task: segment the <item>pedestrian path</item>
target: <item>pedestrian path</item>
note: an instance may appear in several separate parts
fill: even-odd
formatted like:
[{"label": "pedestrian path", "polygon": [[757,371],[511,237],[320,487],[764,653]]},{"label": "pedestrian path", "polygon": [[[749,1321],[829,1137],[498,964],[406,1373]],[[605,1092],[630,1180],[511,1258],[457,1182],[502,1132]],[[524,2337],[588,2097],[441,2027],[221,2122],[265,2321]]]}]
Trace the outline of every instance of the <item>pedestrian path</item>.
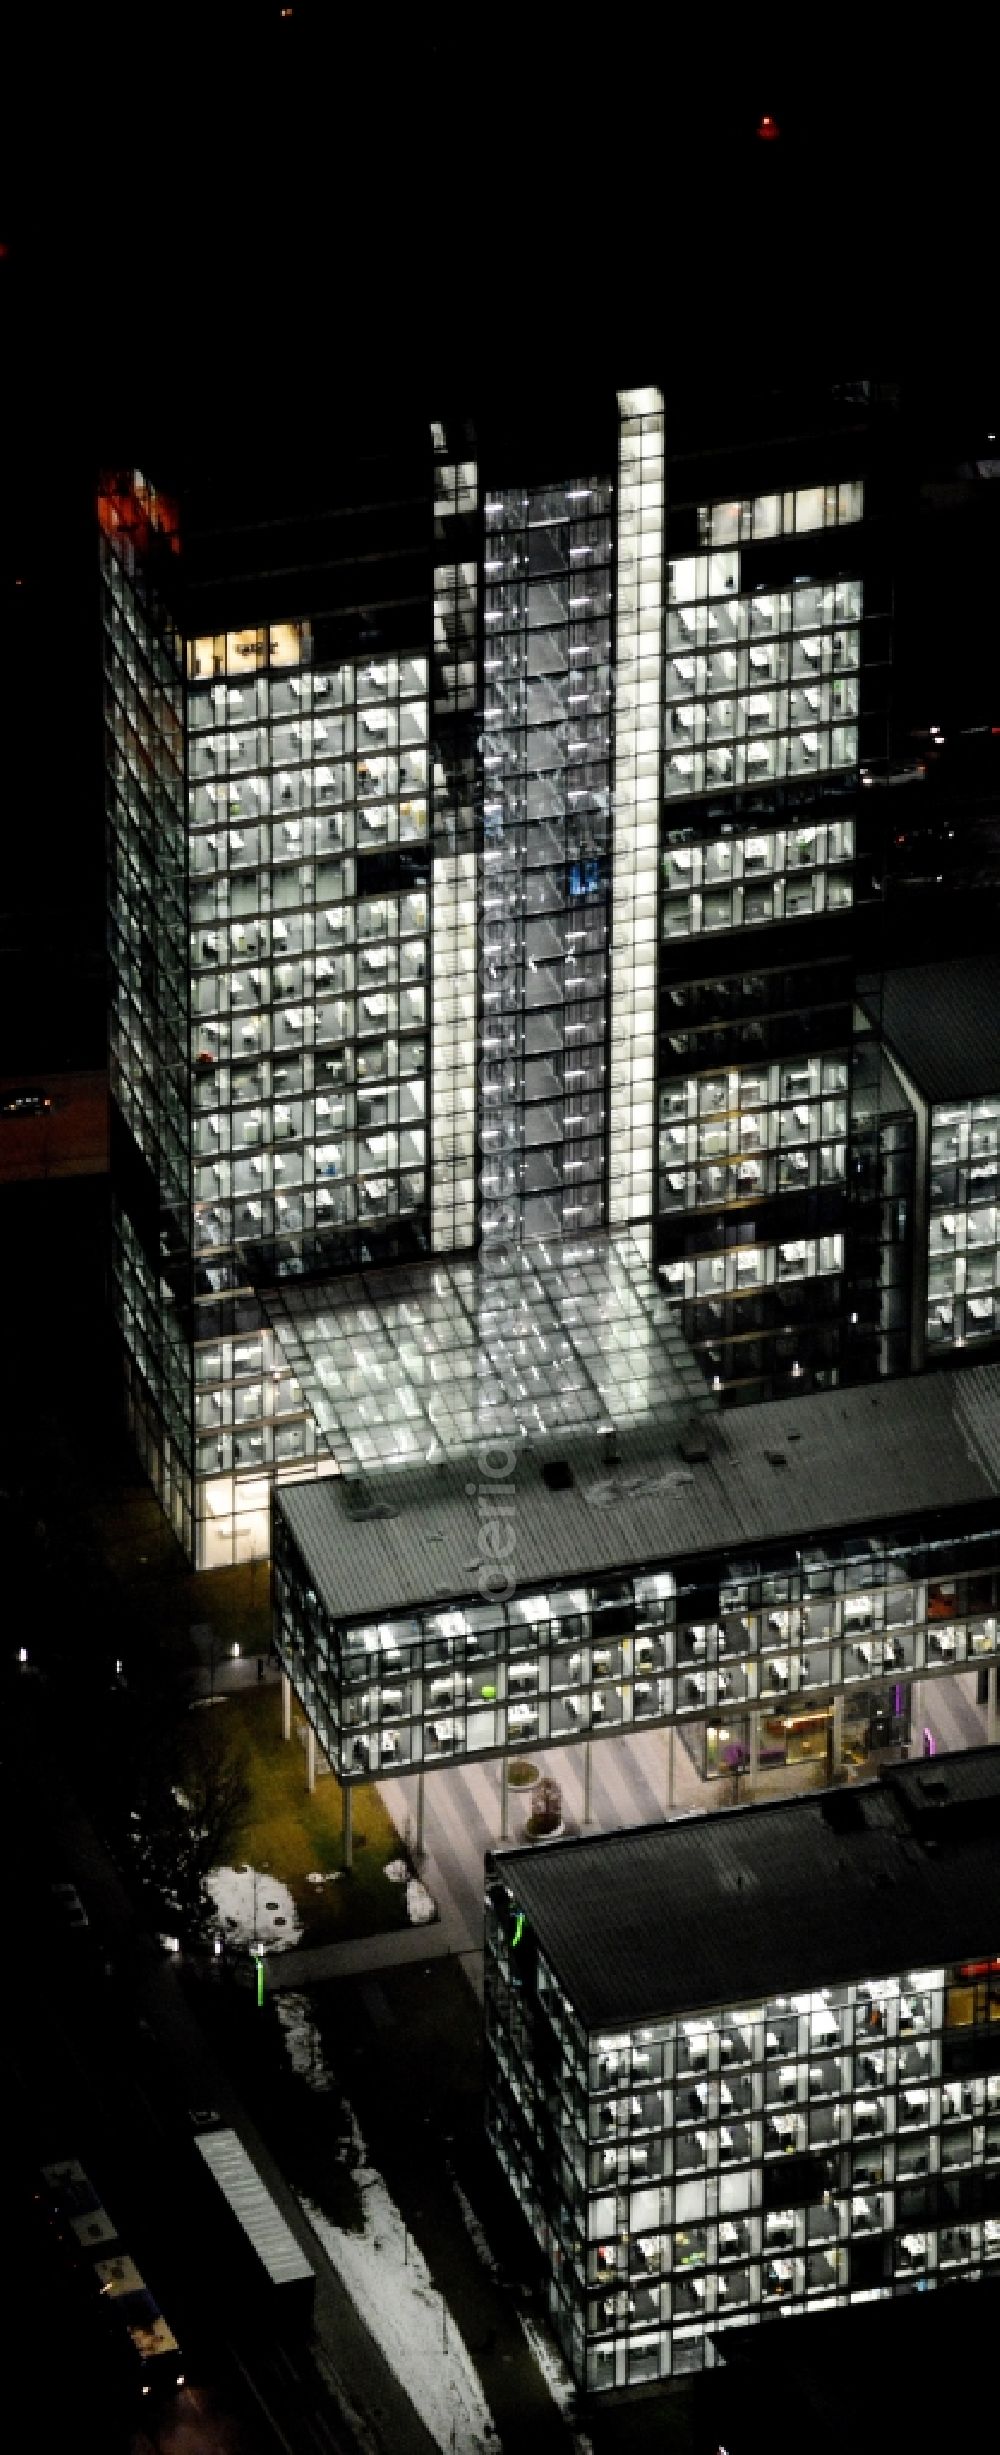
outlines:
[{"label": "pedestrian path", "polygon": [[[483,1863],[486,1852],[521,1844],[532,1791],[507,1787],[506,1816],[501,1783],[507,1765],[494,1761],[443,1766],[423,1775],[422,1849],[418,1849],[418,1775],[396,1776],[377,1785],[397,1831],[419,1864],[421,1878],[440,1912],[433,1924],[281,1955],[271,1965],[271,1983],[284,1988],[457,1954],[481,1992]],[[661,1729],[602,1737],[591,1742],[589,1788],[584,1746],[532,1751],[530,1762],[559,1785],[566,1834],[611,1832],[679,1814],[720,1810],[733,1804],[729,1781],[704,1782],[679,1733]],[[982,1744],[986,1738],[985,1713],[975,1702],[975,1676],[928,1682],[914,1691],[914,1752],[918,1751],[925,1720],[940,1750]],[[823,1785],[825,1763],[761,1771],[755,1782],[754,1798],[791,1796]]]},{"label": "pedestrian path", "polygon": [[[416,1775],[392,1777],[378,1785],[397,1832],[419,1861],[421,1878],[439,1909],[436,1922],[305,1950],[288,1950],[269,1961],[269,1984],[282,1988],[455,1955],[467,1962],[472,1982],[481,1988],[483,1861],[488,1850],[521,1844],[532,1792],[508,1786],[505,1818],[499,1759],[487,1762],[444,1766],[424,1775],[422,1850],[415,1845],[419,1818]],[[566,1833],[611,1831],[659,1819],[665,1814],[728,1804],[727,1785],[703,1783],[678,1735],[674,1738],[672,1778],[665,1730],[597,1739],[591,1746],[589,1813],[586,1822],[584,1747],[533,1751],[530,1762],[560,1785]]]}]

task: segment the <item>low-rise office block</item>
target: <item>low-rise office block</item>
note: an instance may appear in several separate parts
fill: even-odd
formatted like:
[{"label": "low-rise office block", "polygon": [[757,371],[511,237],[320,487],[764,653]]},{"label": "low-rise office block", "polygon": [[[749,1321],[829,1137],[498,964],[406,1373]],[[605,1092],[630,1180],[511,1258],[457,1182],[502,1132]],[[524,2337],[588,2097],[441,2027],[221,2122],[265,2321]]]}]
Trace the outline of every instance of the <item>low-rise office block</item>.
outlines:
[{"label": "low-rise office block", "polygon": [[996,1850],[1000,1829],[1000,1752],[987,1750],[882,1770],[879,1780],[806,1798],[607,1836],[490,1854],[486,1868],[487,2123],[490,2138],[542,2251],[552,2320],[578,2388],[591,2392],[667,2379],[710,2365],[719,2331],[791,2312],[838,2309],[1000,2271],[1000,1976]]}]

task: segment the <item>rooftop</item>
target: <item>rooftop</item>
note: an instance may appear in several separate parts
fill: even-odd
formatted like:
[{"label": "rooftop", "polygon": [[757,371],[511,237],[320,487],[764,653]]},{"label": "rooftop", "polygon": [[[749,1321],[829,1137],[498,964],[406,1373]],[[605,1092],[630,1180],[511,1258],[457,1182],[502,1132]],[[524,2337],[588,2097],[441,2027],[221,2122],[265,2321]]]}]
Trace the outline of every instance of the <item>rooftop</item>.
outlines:
[{"label": "rooftop", "polygon": [[918,1090],[931,1102],[975,1098],[1000,1092],[1000,959],[994,956],[967,957],[958,963],[922,964],[885,972],[881,991],[864,996],[865,1007],[880,1024],[885,1041]]},{"label": "rooftop", "polygon": [[687,1347],[637,1236],[592,1234],[477,1259],[419,1264],[324,1282],[285,1281],[262,1298],[331,1455],[344,1473],[467,1457],[484,1440],[521,1441],[655,1419],[670,1424],[713,1405],[697,1363]]},{"label": "rooftop", "polygon": [[1000,1839],[1000,1749],[984,1748],[883,1769],[878,1780],[852,1788],[693,1817],[612,1835],[491,1853],[486,1869],[503,1875],[584,2026],[595,2028],[757,2000],[994,1953],[997,1945],[997,1844]]},{"label": "rooftop", "polygon": [[736,1552],[834,1530],[869,1527],[995,1498],[1000,1482],[1000,1367],[980,1367],[768,1404],[699,1419],[693,1445],[691,1415],[621,1430],[617,1466],[602,1458],[596,1428],[555,1443],[573,1478],[555,1489],[542,1478],[555,1446],[518,1445],[511,1474],[502,1471],[507,1452],[484,1434],[478,1452],[354,1481],[335,1476],[278,1487],[274,1496],[331,1619],[366,1618],[476,1595],[484,1554],[482,1527],[492,1493],[513,1501],[511,1570],[518,1591],[730,1549]]}]

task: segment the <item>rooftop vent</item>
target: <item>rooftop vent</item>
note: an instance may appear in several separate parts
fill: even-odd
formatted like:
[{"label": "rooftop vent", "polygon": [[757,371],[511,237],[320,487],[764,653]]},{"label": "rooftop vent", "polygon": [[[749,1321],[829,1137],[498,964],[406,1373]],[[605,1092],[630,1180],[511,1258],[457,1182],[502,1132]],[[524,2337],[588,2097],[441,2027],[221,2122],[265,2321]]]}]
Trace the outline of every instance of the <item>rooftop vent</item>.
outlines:
[{"label": "rooftop vent", "polygon": [[789,1461],[784,1449],[768,1448],[765,1453],[767,1460],[772,1467],[778,1469],[788,1467]]},{"label": "rooftop vent", "polygon": [[543,1482],[549,1490],[558,1491],[573,1487],[575,1479],[570,1462],[564,1459],[554,1459],[542,1464],[541,1475]]},{"label": "rooftop vent", "polygon": [[360,1481],[351,1485],[345,1494],[345,1514],[350,1522],[364,1522],[391,1519],[399,1514],[396,1509],[378,1499],[369,1486]]},{"label": "rooftop vent", "polygon": [[681,1436],[678,1446],[681,1457],[690,1464],[708,1461],[710,1452],[707,1436],[700,1427],[695,1426],[686,1430]]}]

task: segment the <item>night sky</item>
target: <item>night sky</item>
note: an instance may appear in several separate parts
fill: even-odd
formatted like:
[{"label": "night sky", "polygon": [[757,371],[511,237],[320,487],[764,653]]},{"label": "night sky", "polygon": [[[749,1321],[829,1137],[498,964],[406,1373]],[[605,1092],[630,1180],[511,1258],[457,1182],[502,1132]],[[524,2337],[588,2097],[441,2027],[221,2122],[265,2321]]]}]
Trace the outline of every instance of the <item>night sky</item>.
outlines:
[{"label": "night sky", "polygon": [[[6,33],[0,113],[0,341],[3,801],[9,812],[0,907],[0,1066],[101,1059],[102,827],[93,481],[100,461],[193,440],[224,452],[229,431],[273,454],[334,423],[344,397],[435,409],[448,394],[544,395],[577,363],[610,382],[648,380],[651,337],[660,372],[736,398],[744,383],[775,385],[793,369],[903,381],[913,469],[948,476],[992,427],[991,100],[973,62],[850,60],[866,29],[853,19],[827,29],[824,60],[804,56],[799,37],[734,33],[691,50],[665,12],[627,20],[516,7],[484,14],[440,6],[424,18],[321,5],[27,11]],[[923,581],[954,548],[925,522],[909,553],[912,607],[900,637],[916,717],[939,680],[938,722],[986,718],[996,647],[989,553],[960,521],[958,545],[981,601],[969,629],[920,617]]]}]

